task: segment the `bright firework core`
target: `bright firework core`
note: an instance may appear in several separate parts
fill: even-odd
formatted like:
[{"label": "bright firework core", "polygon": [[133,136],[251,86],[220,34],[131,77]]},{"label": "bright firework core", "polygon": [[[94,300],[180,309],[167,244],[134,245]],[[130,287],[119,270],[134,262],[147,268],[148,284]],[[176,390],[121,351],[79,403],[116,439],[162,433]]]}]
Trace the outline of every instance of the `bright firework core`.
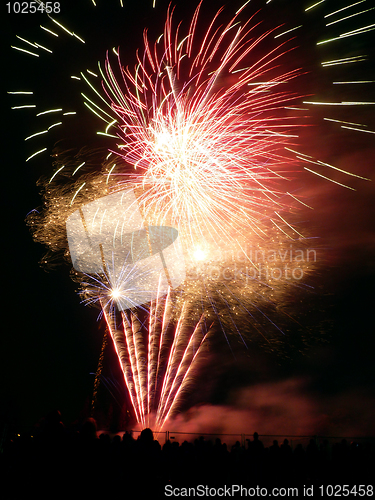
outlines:
[{"label": "bright firework core", "polygon": [[115,299],[115,300],[120,298],[121,296],[121,290],[117,289],[113,289],[110,294],[113,299]]},{"label": "bright firework core", "polygon": [[201,247],[197,247],[193,252],[193,256],[196,261],[201,261],[205,260],[207,256],[207,252],[203,249]]}]

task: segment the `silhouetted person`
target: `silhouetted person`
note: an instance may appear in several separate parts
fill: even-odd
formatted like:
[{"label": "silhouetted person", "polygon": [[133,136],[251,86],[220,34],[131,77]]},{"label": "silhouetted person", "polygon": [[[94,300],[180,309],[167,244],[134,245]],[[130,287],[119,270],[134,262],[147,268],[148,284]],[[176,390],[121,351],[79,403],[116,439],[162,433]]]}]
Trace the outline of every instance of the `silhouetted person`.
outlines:
[{"label": "silhouetted person", "polygon": [[319,464],[319,450],[317,445],[315,439],[310,439],[309,443],[306,448],[306,459],[308,470],[309,475],[313,478],[316,478],[317,472],[318,474]]},{"label": "silhouetted person", "polygon": [[269,447],[266,459],[267,463],[267,472],[269,472],[270,481],[278,484],[281,476],[280,469],[280,462],[281,452],[279,444],[277,440],[274,440],[272,446]]},{"label": "silhouetted person", "polygon": [[146,428],[142,430],[138,439],[139,439],[139,442],[145,443],[149,443],[153,442],[154,438],[152,430],[150,428]]},{"label": "silhouetted person", "polygon": [[330,472],[331,452],[331,451],[328,440],[324,440],[322,444],[320,445],[319,454],[319,460],[320,476],[324,481],[324,478],[328,478]]},{"label": "silhouetted person", "polygon": [[291,446],[289,445],[289,441],[288,439],[284,439],[283,443],[280,448],[280,449],[283,459],[290,459],[292,452]]},{"label": "silhouetted person", "polygon": [[61,419],[61,414],[59,410],[53,410],[43,418],[41,424],[37,433],[37,439],[44,443],[49,443],[54,446],[65,438],[66,434],[66,430],[64,425]]},{"label": "silhouetted person", "polygon": [[257,432],[254,432],[253,436],[253,440],[248,442],[249,447],[248,450],[248,456],[249,472],[251,479],[256,481],[261,480],[263,471],[264,460],[265,456],[264,451],[264,447],[263,442],[259,440],[259,436]]},{"label": "silhouetted person", "polygon": [[284,483],[289,482],[292,475],[292,449],[289,443],[289,439],[284,439],[284,440],[280,447],[280,469],[281,473]]},{"label": "silhouetted person", "polygon": [[95,419],[91,418],[87,418],[83,424],[80,430],[80,436],[81,440],[88,441],[88,442],[98,438],[97,431],[97,425]]},{"label": "silhouetted person", "polygon": [[294,476],[297,481],[306,481],[306,454],[304,449],[301,443],[298,443],[293,452],[293,460],[292,460]]},{"label": "silhouetted person", "polygon": [[281,451],[277,440],[274,440],[272,445],[269,449],[268,454],[268,459],[271,466],[272,467],[279,463],[280,459]]},{"label": "silhouetted person", "polygon": [[263,455],[264,451],[264,447],[263,442],[259,440],[259,436],[257,432],[256,431],[253,435],[253,441],[248,441],[250,455],[254,458],[256,459],[260,459]]}]

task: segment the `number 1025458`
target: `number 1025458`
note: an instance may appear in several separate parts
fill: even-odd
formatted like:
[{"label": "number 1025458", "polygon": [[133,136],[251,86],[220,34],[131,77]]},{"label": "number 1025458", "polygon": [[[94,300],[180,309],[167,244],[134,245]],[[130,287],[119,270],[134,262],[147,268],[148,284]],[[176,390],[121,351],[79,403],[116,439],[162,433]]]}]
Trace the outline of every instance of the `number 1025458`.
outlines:
[{"label": "number 1025458", "polygon": [[355,486],[345,485],[324,485],[319,486],[320,494],[321,496],[332,497],[357,497],[355,496],[364,497],[362,496],[371,497],[374,495],[374,489],[373,485],[359,485]]},{"label": "number 1025458", "polygon": [[6,5],[8,13],[23,14],[32,14],[40,12],[43,13],[52,14],[60,13],[61,9],[60,2],[56,2],[48,1],[47,2],[35,1],[26,2],[26,1],[19,2],[8,2]]}]

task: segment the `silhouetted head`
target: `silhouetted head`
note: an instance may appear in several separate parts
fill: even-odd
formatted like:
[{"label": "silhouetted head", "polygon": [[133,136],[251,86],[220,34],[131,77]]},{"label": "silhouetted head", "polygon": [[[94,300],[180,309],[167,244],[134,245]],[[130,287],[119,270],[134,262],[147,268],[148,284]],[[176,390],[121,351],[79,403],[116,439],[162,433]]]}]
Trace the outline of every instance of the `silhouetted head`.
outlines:
[{"label": "silhouetted head", "polygon": [[154,439],[153,433],[151,429],[150,428],[146,428],[142,430],[140,435],[139,438],[142,442],[152,442]]},{"label": "silhouetted head", "polygon": [[95,419],[91,418],[88,418],[84,423],[81,428],[80,433],[81,437],[85,439],[96,439],[97,437],[97,427]]},{"label": "silhouetted head", "polygon": [[124,443],[125,442],[128,443],[133,441],[133,436],[132,431],[126,431],[123,435],[122,439]]}]

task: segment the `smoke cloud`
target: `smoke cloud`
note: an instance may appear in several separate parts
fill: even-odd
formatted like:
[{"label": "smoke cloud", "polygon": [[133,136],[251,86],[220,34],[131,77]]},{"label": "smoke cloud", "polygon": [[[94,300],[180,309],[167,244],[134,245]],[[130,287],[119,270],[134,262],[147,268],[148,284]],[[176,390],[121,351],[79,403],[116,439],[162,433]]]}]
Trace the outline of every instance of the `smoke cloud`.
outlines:
[{"label": "smoke cloud", "polygon": [[[309,380],[301,378],[291,378],[282,381],[263,383],[235,391],[230,395],[230,401],[224,405],[203,404],[194,406],[187,411],[178,415],[167,423],[166,429],[187,433],[233,434],[238,436],[223,436],[222,440],[229,443],[240,438],[241,434],[246,434],[248,439],[255,431],[261,435],[280,436],[280,439],[292,436],[314,436],[343,437],[368,436],[372,434],[375,418],[375,402],[365,390],[349,390],[332,396],[313,394],[309,389]],[[191,436],[180,436],[176,434],[175,438],[181,442],[181,438],[191,440]]]}]

